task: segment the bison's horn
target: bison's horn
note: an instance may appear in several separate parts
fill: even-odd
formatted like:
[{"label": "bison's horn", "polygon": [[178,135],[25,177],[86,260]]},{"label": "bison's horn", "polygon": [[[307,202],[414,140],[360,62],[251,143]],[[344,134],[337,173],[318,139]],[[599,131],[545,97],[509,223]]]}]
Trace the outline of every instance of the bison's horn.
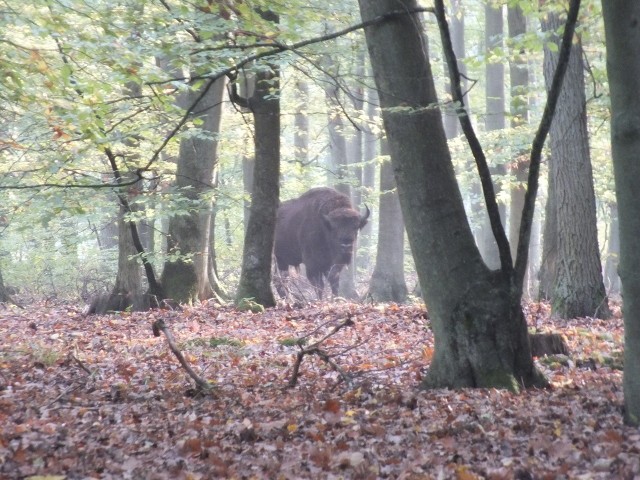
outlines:
[{"label": "bison's horn", "polygon": [[365,212],[360,218],[360,228],[363,228],[366,224],[371,212],[370,211],[369,207],[365,204]]}]

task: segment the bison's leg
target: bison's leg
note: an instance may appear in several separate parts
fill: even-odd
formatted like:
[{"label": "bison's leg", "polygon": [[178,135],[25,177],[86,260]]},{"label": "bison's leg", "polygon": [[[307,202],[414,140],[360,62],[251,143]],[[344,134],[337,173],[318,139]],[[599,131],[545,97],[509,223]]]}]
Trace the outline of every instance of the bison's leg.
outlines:
[{"label": "bison's leg", "polygon": [[329,272],[328,278],[333,296],[337,296],[339,289],[339,281],[340,273],[344,265],[333,265]]},{"label": "bison's leg", "polygon": [[321,301],[323,297],[324,283],[323,276],[322,272],[319,272],[311,269],[307,269],[307,277],[312,286],[315,288],[318,297]]}]

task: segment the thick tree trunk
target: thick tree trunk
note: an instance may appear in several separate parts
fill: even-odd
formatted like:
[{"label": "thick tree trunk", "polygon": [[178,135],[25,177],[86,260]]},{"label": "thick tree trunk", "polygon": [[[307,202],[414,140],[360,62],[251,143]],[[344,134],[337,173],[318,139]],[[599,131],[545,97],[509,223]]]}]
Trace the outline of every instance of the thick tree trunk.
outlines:
[{"label": "thick tree trunk", "polygon": [[[179,254],[181,258],[166,261],[161,282],[168,298],[180,303],[185,303],[217,297],[212,280],[209,275],[209,265],[212,246],[210,240],[213,202],[209,197],[214,186],[217,164],[217,137],[220,127],[225,80],[220,78],[210,89],[197,105],[194,116],[203,120],[202,128],[204,135],[194,135],[181,141],[176,176],[176,184],[185,198],[191,202],[189,211],[185,214],[173,216],[169,223],[168,254]],[[201,92],[191,92],[182,102],[184,106],[190,106]]]},{"label": "thick tree trunk", "polygon": [[[447,145],[440,111],[433,107],[437,102],[426,42],[420,27],[419,14],[398,14],[365,30],[376,83],[378,88],[391,156],[407,231],[424,297],[428,306],[435,338],[435,352],[425,383],[429,387],[500,387],[518,390],[520,386],[542,385],[544,380],[534,366],[530,351],[526,325],[519,302],[512,300],[509,281],[498,272],[491,272],[483,262],[470,230]],[[417,2],[413,0],[358,0],[364,22],[392,12],[417,10]]]},{"label": "thick tree trunk", "polygon": [[640,102],[640,30],[638,26],[640,19],[640,4],[635,0],[625,0],[614,2],[602,0],[607,51],[607,69],[610,88],[612,152],[620,228],[620,264],[619,268],[624,304],[625,349],[624,354],[624,380],[625,421],[632,425],[640,425],[640,274],[640,251],[637,244],[640,233],[640,190],[637,184],[640,177]]},{"label": "thick tree trunk", "polygon": [[[279,74],[278,67],[274,65],[262,66],[256,75],[255,91],[247,103],[254,116],[254,124],[255,156],[253,192],[249,218],[245,238],[241,274],[236,299],[237,305],[250,300],[266,307],[275,306],[275,300],[271,287],[272,255],[276,217],[279,199],[280,153],[280,123]],[[266,11],[262,16],[271,21],[277,22],[277,17]]]},{"label": "thick tree trunk", "polygon": [[[590,317],[609,318],[610,312],[602,275],[602,269],[598,244],[596,210],[587,126],[582,49],[579,42],[574,42],[564,83],[550,132],[551,159],[549,175],[553,180],[549,187],[555,189],[552,194],[556,210],[557,234],[557,255],[551,299],[553,313],[563,318]],[[545,47],[544,69],[547,88],[550,88],[551,81],[558,59],[558,54]],[[548,32],[555,32],[564,25],[556,14],[548,13],[542,27]]]},{"label": "thick tree trunk", "polygon": [[379,227],[376,263],[370,282],[369,295],[374,301],[403,303],[407,297],[408,291],[404,276],[404,224],[391,164],[389,160],[381,164],[380,180]]}]

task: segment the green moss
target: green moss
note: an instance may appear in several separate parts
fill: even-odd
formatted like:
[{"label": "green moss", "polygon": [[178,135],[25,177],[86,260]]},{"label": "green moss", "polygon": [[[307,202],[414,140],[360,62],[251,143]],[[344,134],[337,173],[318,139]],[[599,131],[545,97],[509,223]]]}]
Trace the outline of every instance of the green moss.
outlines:
[{"label": "green moss", "polygon": [[298,345],[302,346],[307,344],[308,342],[307,338],[299,338],[289,337],[291,338],[286,338],[278,340],[278,343],[283,346],[290,347],[298,346]]},{"label": "green moss", "polygon": [[487,388],[505,389],[515,393],[520,393],[520,384],[513,375],[503,370],[491,370],[493,371],[481,372],[475,372],[478,387]]},{"label": "green moss", "polygon": [[215,348],[219,346],[224,346],[241,347],[243,346],[243,342],[233,339],[225,337],[211,337],[208,343],[210,347]]},{"label": "green moss", "polygon": [[244,343],[238,340],[226,337],[213,337],[209,338],[197,337],[184,342],[180,346],[180,348],[188,350],[188,349],[209,347],[214,348],[221,346],[228,346],[238,348],[242,347]]},{"label": "green moss", "polygon": [[264,306],[254,301],[254,298],[242,298],[237,305],[238,310],[243,311],[250,311],[254,313],[263,313],[265,310]]}]

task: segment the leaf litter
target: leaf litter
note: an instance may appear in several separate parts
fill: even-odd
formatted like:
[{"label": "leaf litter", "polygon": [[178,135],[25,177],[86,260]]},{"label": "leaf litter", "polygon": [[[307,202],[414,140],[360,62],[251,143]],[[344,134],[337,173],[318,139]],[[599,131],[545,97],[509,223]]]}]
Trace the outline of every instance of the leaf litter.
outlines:
[{"label": "leaf litter", "polygon": [[[423,391],[419,387],[433,354],[433,338],[424,306],[318,303],[299,308],[281,307],[259,314],[206,305],[175,311],[157,311],[84,317],[78,309],[67,305],[41,305],[24,309],[0,308],[0,478],[57,479],[342,479],[583,479],[640,479],[640,431],[622,425],[622,376],[623,324],[622,319],[553,321],[546,305],[528,304],[526,311],[531,330],[563,334],[572,355],[536,359],[554,386],[549,390],[528,390],[518,394],[492,389],[439,390]],[[209,393],[199,391],[173,356],[164,337],[154,337],[150,326],[160,318],[166,323],[189,365],[213,387]],[[303,355],[294,387],[289,386],[299,352],[315,346],[322,353]]]}]

